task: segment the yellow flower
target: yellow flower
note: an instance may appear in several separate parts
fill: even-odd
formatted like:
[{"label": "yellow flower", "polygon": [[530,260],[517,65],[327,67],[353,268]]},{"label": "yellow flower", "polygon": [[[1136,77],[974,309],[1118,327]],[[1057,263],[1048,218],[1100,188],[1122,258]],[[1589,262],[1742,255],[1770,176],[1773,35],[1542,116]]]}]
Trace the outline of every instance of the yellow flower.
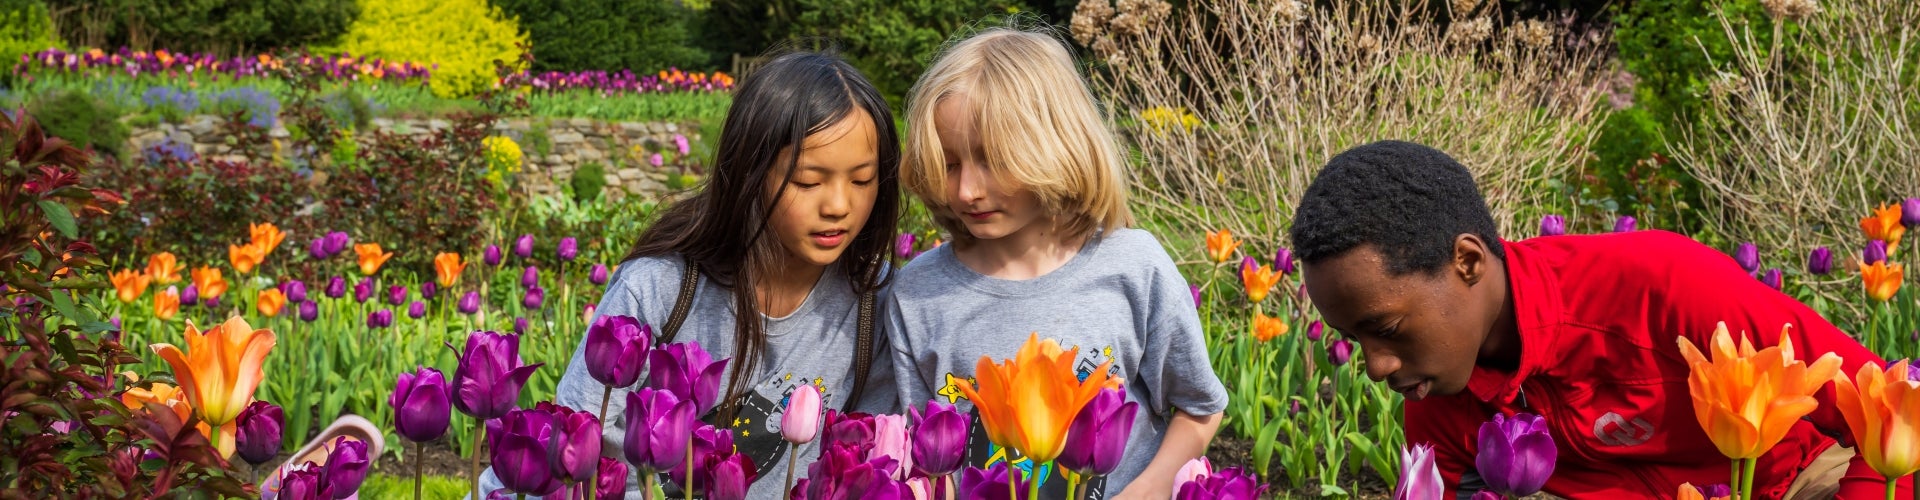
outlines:
[{"label": "yellow flower", "polygon": [[178,282],[181,278],[180,273],[185,267],[183,263],[178,262],[176,256],[168,252],[160,252],[150,256],[146,272],[157,284],[168,285]]},{"label": "yellow flower", "polygon": [[1680,337],[1677,342],[1690,367],[1689,385],[1697,420],[1710,439],[1725,456],[1735,459],[1752,459],[1764,454],[1781,440],[1792,426],[1819,406],[1812,396],[1838,373],[1840,358],[1832,353],[1825,354],[1810,366],[1796,359],[1788,332],[1790,325],[1783,328],[1779,345],[1759,350],[1743,335],[1737,350],[1724,322],[1718,325],[1711,340],[1713,356],[1710,361],[1687,337]]},{"label": "yellow flower", "polygon": [[1882,302],[1887,302],[1897,293],[1901,286],[1903,277],[1903,266],[1897,263],[1880,262],[1871,265],[1865,264],[1860,265],[1863,282],[1868,296],[1874,300]]},{"label": "yellow flower", "polygon": [[151,279],[143,272],[136,272],[132,270],[122,270],[110,275],[110,280],[117,292],[117,297],[120,301],[129,303],[134,301],[143,295]]},{"label": "yellow flower", "polygon": [[1893,255],[1906,229],[1901,223],[1902,209],[1899,204],[1883,204],[1875,208],[1873,215],[1861,219],[1860,226],[1868,239],[1886,242],[1888,253]]},{"label": "yellow flower", "polygon": [[172,344],[152,344],[151,349],[168,363],[199,417],[210,425],[223,426],[233,422],[253,398],[253,394],[264,377],[261,365],[275,343],[275,334],[270,330],[254,330],[241,316],[236,316],[206,332],[198,331],[189,320],[185,336],[188,348],[185,352]]},{"label": "yellow flower", "polygon": [[393,252],[383,252],[381,246],[377,243],[356,244],[352,246],[356,253],[360,271],[365,275],[370,276],[378,272],[382,265],[393,256]]},{"label": "yellow flower", "polygon": [[1108,373],[1111,362],[1101,364],[1083,381],[1077,377],[1074,364],[1078,358],[1078,349],[1063,351],[1055,339],[1039,340],[1035,332],[1019,349],[1015,358],[999,365],[986,355],[977,362],[975,374],[979,381],[978,387],[964,380],[955,384],[975,406],[990,440],[1003,447],[1015,449],[1036,463],[1045,463],[1053,460],[1062,452],[1068,427],[1084,405],[1104,388],[1118,387],[1121,381]]},{"label": "yellow flower", "polygon": [[1834,380],[1836,387],[1836,402],[1855,439],[1856,450],[1874,470],[1889,478],[1911,475],[1920,470],[1920,383],[1909,377],[1911,367],[1908,361],[1899,361],[1883,372],[1877,362],[1865,362],[1851,380],[1844,373]]},{"label": "yellow flower", "polygon": [[1155,106],[1138,112],[1140,120],[1145,123],[1156,133],[1164,132],[1176,126],[1184,130],[1190,131],[1201,124],[1200,120],[1193,114],[1183,107],[1170,108],[1162,106]]}]

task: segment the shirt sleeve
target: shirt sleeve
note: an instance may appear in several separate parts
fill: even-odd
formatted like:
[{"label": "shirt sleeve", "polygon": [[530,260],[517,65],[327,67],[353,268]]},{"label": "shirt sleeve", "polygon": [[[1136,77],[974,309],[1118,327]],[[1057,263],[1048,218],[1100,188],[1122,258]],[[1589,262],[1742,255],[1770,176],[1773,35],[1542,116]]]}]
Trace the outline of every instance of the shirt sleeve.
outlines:
[{"label": "shirt sleeve", "polygon": [[932,398],[932,385],[924,379],[915,355],[903,311],[898,304],[898,299],[891,293],[887,293],[879,300],[885,322],[881,326],[887,335],[886,350],[893,382],[888,385],[894,389],[897,396],[895,403],[899,409],[922,406]]},{"label": "shirt sleeve", "polygon": [[1196,416],[1204,416],[1222,413],[1228,405],[1228,393],[1212,368],[1203,328],[1188,285],[1172,261],[1156,243],[1157,256],[1147,289],[1148,295],[1142,307],[1145,329],[1142,333],[1141,358],[1137,369],[1138,383],[1144,384],[1149,409],[1165,418],[1171,418],[1172,409]]}]

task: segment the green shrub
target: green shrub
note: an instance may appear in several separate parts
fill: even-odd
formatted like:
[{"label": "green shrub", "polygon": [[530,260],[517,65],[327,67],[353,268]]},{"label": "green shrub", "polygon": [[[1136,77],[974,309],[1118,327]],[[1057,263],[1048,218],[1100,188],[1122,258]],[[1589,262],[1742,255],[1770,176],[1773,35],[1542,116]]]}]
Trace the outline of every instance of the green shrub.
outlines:
[{"label": "green shrub", "polygon": [[82,148],[90,148],[102,153],[117,157],[122,156],[129,137],[128,127],[119,121],[120,113],[111,106],[83,92],[75,90],[63,92],[33,103],[30,108],[34,116],[40,117],[40,122],[49,134],[72,142]]},{"label": "green shrub", "polygon": [[65,38],[82,45],[104,47],[132,46],[138,49],[165,49],[173,51],[208,52],[230,56],[253,52],[302,47],[311,44],[331,42],[345,32],[358,12],[354,0],[175,0],[167,1],[127,0],[67,0],[69,14],[61,23]]},{"label": "green shrub", "polygon": [[22,55],[39,51],[60,45],[55,38],[52,22],[46,6],[38,0],[0,0],[0,69],[9,69],[19,62]]},{"label": "green shrub", "polygon": [[692,10],[673,0],[494,0],[493,4],[519,19],[533,41],[534,69],[540,71],[614,70],[625,68],[644,73],[670,67],[689,69],[708,67],[707,53],[692,46],[688,23],[696,16]]},{"label": "green shrub", "polygon": [[441,97],[471,96],[491,86],[496,78],[496,62],[512,64],[519,59],[521,45],[529,41],[515,19],[480,0],[392,0],[367,2],[361,5],[361,14],[343,37],[338,49],[353,54],[439,65],[431,74],[430,83],[434,94]]},{"label": "green shrub", "polygon": [[575,201],[582,203],[586,203],[597,199],[607,184],[605,178],[606,172],[604,166],[598,162],[588,162],[576,169],[569,181]]}]

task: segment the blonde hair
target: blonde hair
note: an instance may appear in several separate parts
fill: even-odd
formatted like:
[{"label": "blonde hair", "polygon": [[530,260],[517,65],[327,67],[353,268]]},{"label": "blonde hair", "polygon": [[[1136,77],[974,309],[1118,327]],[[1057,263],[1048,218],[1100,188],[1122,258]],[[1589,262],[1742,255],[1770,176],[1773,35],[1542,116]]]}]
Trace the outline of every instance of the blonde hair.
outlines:
[{"label": "blonde hair", "polygon": [[1134,225],[1128,205],[1125,152],[1108,126],[1072,56],[1060,40],[1037,30],[992,28],[948,46],[913,87],[907,107],[908,132],[901,172],[903,185],[926,204],[938,224],[960,242],[970,242],[974,238],[949,209],[946,161],[934,122],[939,101],[953,94],[968,94],[975,133],[981,138],[986,162],[1001,184],[1025,188],[1034,194],[1048,212],[1066,216],[1057,220],[1065,234],[1072,237]]}]

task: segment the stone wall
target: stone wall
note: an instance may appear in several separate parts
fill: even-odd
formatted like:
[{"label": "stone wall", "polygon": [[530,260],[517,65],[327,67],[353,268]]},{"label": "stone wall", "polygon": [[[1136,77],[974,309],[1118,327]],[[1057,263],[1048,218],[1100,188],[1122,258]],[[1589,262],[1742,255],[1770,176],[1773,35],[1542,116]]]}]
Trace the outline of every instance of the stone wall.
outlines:
[{"label": "stone wall", "polygon": [[[509,137],[519,144],[525,156],[525,164],[521,173],[522,185],[536,196],[559,192],[558,183],[570,182],[575,172],[585,164],[598,162],[604,169],[607,186],[603,194],[616,199],[628,195],[657,197],[668,190],[669,176],[679,174],[678,168],[670,162],[659,168],[650,163],[651,151],[674,151],[674,135],[684,135],[691,141],[698,141],[697,129],[689,125],[669,122],[603,122],[579,118],[538,118],[519,117],[504,119],[494,124],[497,134]],[[179,124],[167,123],[132,129],[129,151],[144,151],[169,139],[178,144],[191,144],[196,154],[218,159],[238,160],[231,152],[222,117],[210,115],[188,117]],[[375,130],[421,136],[452,126],[448,120],[419,118],[403,119],[375,118],[370,125]],[[271,138],[284,139],[289,135],[283,126],[277,125],[270,132]],[[370,141],[371,134],[361,133],[359,141]],[[541,137],[545,137],[544,155],[538,143]]]}]

